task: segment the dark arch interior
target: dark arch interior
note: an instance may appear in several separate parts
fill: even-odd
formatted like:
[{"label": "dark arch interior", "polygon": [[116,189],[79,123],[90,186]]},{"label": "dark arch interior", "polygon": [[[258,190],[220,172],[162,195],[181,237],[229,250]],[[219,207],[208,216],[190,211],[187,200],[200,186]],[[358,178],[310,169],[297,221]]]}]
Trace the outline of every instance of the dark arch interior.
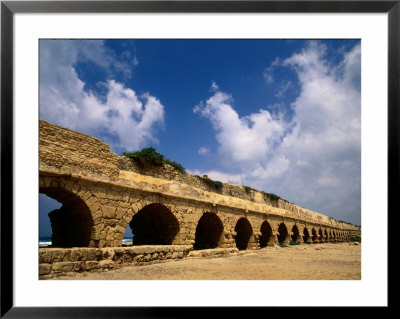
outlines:
[{"label": "dark arch interior", "polygon": [[196,228],[195,238],[195,242],[193,248],[196,249],[206,249],[219,247],[218,246],[223,230],[223,225],[219,217],[214,213],[206,212],[201,217]]},{"label": "dark arch interior", "polygon": [[252,234],[252,227],[250,223],[246,218],[242,217],[243,218],[240,218],[236,224],[235,228],[235,232],[237,233],[235,237],[236,246],[239,250],[243,250],[247,249],[250,238]]},{"label": "dark arch interior", "polygon": [[314,228],[312,230],[312,241],[316,241],[317,237],[317,234]]},{"label": "dark arch interior", "polygon": [[89,209],[82,199],[76,195],[62,188],[50,188],[40,188],[39,192],[48,196],[60,202],[63,205],[58,209],[53,210],[47,215],[49,216],[52,230],[52,247],[88,247],[90,243],[91,232],[91,228],[93,225],[93,221],[91,213]]},{"label": "dark arch interior", "polygon": [[129,224],[133,235],[133,245],[170,245],[179,231],[179,222],[170,210],[162,204],[151,204],[146,206],[133,216],[132,220]]},{"label": "dark arch interior", "polygon": [[297,226],[295,224],[292,229],[292,233],[293,233],[291,236],[291,240],[293,241],[297,241],[299,237],[299,231]]},{"label": "dark arch interior", "polygon": [[260,248],[266,247],[268,244],[271,238],[272,234],[272,229],[270,225],[267,221],[264,221],[261,226],[261,230],[260,228],[261,233],[260,240],[259,238],[260,244]]},{"label": "dark arch interior", "polygon": [[278,242],[281,244],[285,241],[288,235],[288,233],[286,225],[283,223],[281,223],[278,228],[279,235],[278,238]]},{"label": "dark arch interior", "polygon": [[318,233],[320,237],[319,238],[321,241],[323,238],[323,233],[321,229],[320,228]]},{"label": "dark arch interior", "polygon": [[327,230],[324,231],[325,237],[327,240],[328,238],[328,234]]},{"label": "dark arch interior", "polygon": [[308,241],[306,240],[308,240],[310,236],[308,231],[307,228],[304,228],[303,235],[303,241],[306,242]]}]

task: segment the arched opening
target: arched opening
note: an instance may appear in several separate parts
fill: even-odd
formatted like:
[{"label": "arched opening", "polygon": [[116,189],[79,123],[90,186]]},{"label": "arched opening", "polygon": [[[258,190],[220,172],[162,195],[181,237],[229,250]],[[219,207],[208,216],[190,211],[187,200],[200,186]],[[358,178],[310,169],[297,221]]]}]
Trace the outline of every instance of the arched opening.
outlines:
[{"label": "arched opening", "polygon": [[52,233],[51,238],[52,247],[87,247],[90,245],[91,233],[91,228],[93,225],[93,221],[91,213],[84,201],[78,196],[62,188],[50,187],[45,188],[40,188],[39,193],[45,194],[63,205],[59,208],[53,209],[48,215],[50,219]]},{"label": "arched opening", "polygon": [[286,225],[283,223],[281,223],[278,228],[279,236],[278,235],[278,240],[279,244],[283,244],[287,238],[288,234],[288,231]]},{"label": "arched opening", "polygon": [[246,250],[248,246],[249,241],[252,234],[253,233],[251,224],[250,223],[246,218],[242,217],[243,218],[240,218],[236,224],[235,229],[236,234],[235,239],[236,247],[240,250]]},{"label": "arched opening", "polygon": [[299,231],[297,226],[295,224],[292,228],[292,232],[291,239],[293,242],[297,242],[297,240],[298,240],[300,236],[299,235]]},{"label": "arched opening", "polygon": [[317,238],[317,233],[315,229],[313,227],[312,232],[312,241],[315,242],[316,242]]},{"label": "arched opening", "polygon": [[326,229],[324,232],[326,242],[327,240],[328,242],[329,238],[328,233]]},{"label": "arched opening", "polygon": [[168,245],[172,244],[175,237],[179,231],[179,223],[177,219],[167,207],[161,204],[155,203],[146,206],[134,215],[129,225],[132,231],[133,238],[131,243],[134,245]]},{"label": "arched opening", "polygon": [[319,239],[322,243],[323,239],[323,233],[321,229],[320,228],[318,232],[319,236]]},{"label": "arched opening", "polygon": [[207,212],[202,215],[199,221],[196,228],[195,238],[195,242],[193,248],[196,249],[210,249],[218,247],[223,231],[223,224],[219,217],[215,213]]},{"label": "arched opening", "polygon": [[260,231],[261,231],[261,235],[259,239],[260,247],[261,248],[268,246],[268,244],[271,238],[272,234],[272,229],[270,225],[267,221],[264,221],[261,226]]},{"label": "arched opening", "polygon": [[63,205],[51,197],[41,193],[39,195],[39,247],[48,247],[52,245],[52,231],[50,219],[48,213],[53,210],[58,209]]},{"label": "arched opening", "polygon": [[307,243],[310,237],[310,235],[308,229],[305,227],[303,231],[303,240],[306,244]]}]

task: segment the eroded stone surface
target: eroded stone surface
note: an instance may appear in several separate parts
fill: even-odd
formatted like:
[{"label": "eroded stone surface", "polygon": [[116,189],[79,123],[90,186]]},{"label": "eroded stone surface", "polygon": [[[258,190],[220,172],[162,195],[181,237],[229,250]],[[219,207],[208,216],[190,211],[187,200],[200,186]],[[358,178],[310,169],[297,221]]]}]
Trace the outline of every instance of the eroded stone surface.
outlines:
[{"label": "eroded stone surface", "polygon": [[[53,232],[53,245],[65,248],[39,249],[40,273],[44,276],[65,272],[105,269],[112,269],[120,265],[133,263],[137,264],[184,258],[188,253],[185,247],[207,249],[244,249],[253,250],[279,244],[341,242],[354,235],[361,236],[361,228],[352,225],[338,222],[332,218],[282,200],[271,200],[266,194],[241,186],[224,183],[220,189],[208,181],[193,175],[179,173],[168,165],[157,167],[141,167],[127,159],[110,152],[109,146],[98,139],[40,120],[39,127],[39,191],[63,203],[61,208],[50,213]],[[122,240],[128,224],[135,233],[135,248],[122,247]],[[78,246],[83,248],[69,248]]]}]

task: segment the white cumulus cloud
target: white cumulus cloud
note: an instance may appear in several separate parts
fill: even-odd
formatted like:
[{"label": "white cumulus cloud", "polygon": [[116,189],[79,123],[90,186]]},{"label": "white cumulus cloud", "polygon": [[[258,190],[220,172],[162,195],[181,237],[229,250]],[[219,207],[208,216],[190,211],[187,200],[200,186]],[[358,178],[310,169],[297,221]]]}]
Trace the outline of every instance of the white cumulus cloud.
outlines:
[{"label": "white cumulus cloud", "polygon": [[266,157],[270,156],[270,152],[274,143],[278,142],[283,136],[287,126],[279,115],[273,116],[266,110],[261,110],[241,119],[232,106],[232,100],[231,96],[218,90],[215,94],[206,101],[205,105],[201,104],[194,107],[193,111],[202,115],[210,119],[214,128],[217,132],[216,138],[219,143],[219,155],[221,159],[230,165],[235,166],[249,165],[253,166]]},{"label": "white cumulus cloud", "polygon": [[[140,96],[133,90],[112,79],[112,75],[121,72],[126,76],[130,76],[132,68],[137,64],[128,51],[123,53],[124,57],[121,61],[114,53],[105,47],[103,41],[84,41],[42,40],[40,46],[40,118],[44,120],[93,135],[104,135],[109,136],[108,141],[114,149],[136,150],[150,141],[157,142],[155,135],[158,127],[164,124],[164,107],[158,99],[148,93]],[[80,79],[75,67],[77,62],[92,62],[99,68],[106,71],[109,77],[101,85],[105,92],[103,99],[97,92],[85,90],[86,83]],[[126,64],[128,60],[133,61],[130,65]]]},{"label": "white cumulus cloud", "polygon": [[[361,172],[361,97],[360,91],[361,49],[359,44],[343,54],[341,61],[335,64],[328,59],[328,50],[321,42],[311,41],[304,49],[285,59],[278,58],[268,70],[281,67],[295,70],[300,86],[300,93],[288,108],[293,109],[293,115],[290,120],[285,121],[279,112],[274,115],[265,110],[260,110],[245,117],[239,117],[234,108],[233,100],[230,94],[217,90],[205,103],[201,103],[193,110],[211,121],[218,141],[220,162],[229,168],[233,166],[238,167],[241,173],[241,182],[266,191],[275,193],[295,203],[339,219],[360,224]],[[290,85],[281,90],[291,90]]]},{"label": "white cumulus cloud", "polygon": [[231,174],[222,172],[215,170],[204,171],[198,170],[194,169],[196,170],[188,170],[187,169],[188,173],[196,175],[201,176],[207,175],[210,179],[217,181],[220,181],[226,183],[241,185],[242,183],[242,176],[239,174]]}]

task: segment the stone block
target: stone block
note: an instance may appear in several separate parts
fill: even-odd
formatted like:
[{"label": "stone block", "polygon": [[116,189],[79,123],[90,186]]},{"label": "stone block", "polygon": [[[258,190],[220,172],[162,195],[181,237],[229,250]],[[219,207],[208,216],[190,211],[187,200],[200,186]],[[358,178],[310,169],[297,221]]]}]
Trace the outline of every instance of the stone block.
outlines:
[{"label": "stone block", "polygon": [[103,261],[99,261],[98,266],[99,268],[104,269],[113,269],[117,267],[116,263],[114,261],[110,260],[101,260]]},{"label": "stone block", "polygon": [[99,262],[97,261],[88,261],[84,262],[84,269],[90,271],[92,270],[99,269]]},{"label": "stone block", "polygon": [[159,259],[159,254],[157,253],[153,253],[151,257],[151,260],[155,260]]},{"label": "stone block", "polygon": [[39,275],[46,275],[50,274],[52,268],[52,264],[46,263],[43,263],[39,264]]},{"label": "stone block", "polygon": [[76,261],[78,262],[73,262],[73,271],[76,272],[81,272],[85,270],[85,265],[84,261]]},{"label": "stone block", "polygon": [[43,249],[39,249],[39,263],[52,263],[52,257],[53,253],[52,251],[48,249],[45,249],[41,248]]},{"label": "stone block", "polygon": [[55,262],[54,264],[53,262],[52,270],[53,272],[58,273],[72,272],[73,271],[74,263],[72,262]]},{"label": "stone block", "polygon": [[115,218],[115,214],[116,210],[114,207],[107,206],[103,206],[102,209],[102,214],[104,218],[109,218],[107,219],[114,218]]},{"label": "stone block", "polygon": [[80,249],[72,249],[70,253],[70,260],[73,261],[80,261],[85,259],[82,259],[82,254]]},{"label": "stone block", "polygon": [[179,257],[179,253],[177,252],[173,252],[172,255],[172,259],[177,259]]},{"label": "stone block", "polygon": [[53,250],[52,255],[52,262],[62,262],[64,257],[64,251],[61,249],[56,249],[58,250]]},{"label": "stone block", "polygon": [[139,263],[143,261],[144,257],[144,256],[143,254],[139,254],[137,255],[133,258],[133,262],[135,263]]}]

